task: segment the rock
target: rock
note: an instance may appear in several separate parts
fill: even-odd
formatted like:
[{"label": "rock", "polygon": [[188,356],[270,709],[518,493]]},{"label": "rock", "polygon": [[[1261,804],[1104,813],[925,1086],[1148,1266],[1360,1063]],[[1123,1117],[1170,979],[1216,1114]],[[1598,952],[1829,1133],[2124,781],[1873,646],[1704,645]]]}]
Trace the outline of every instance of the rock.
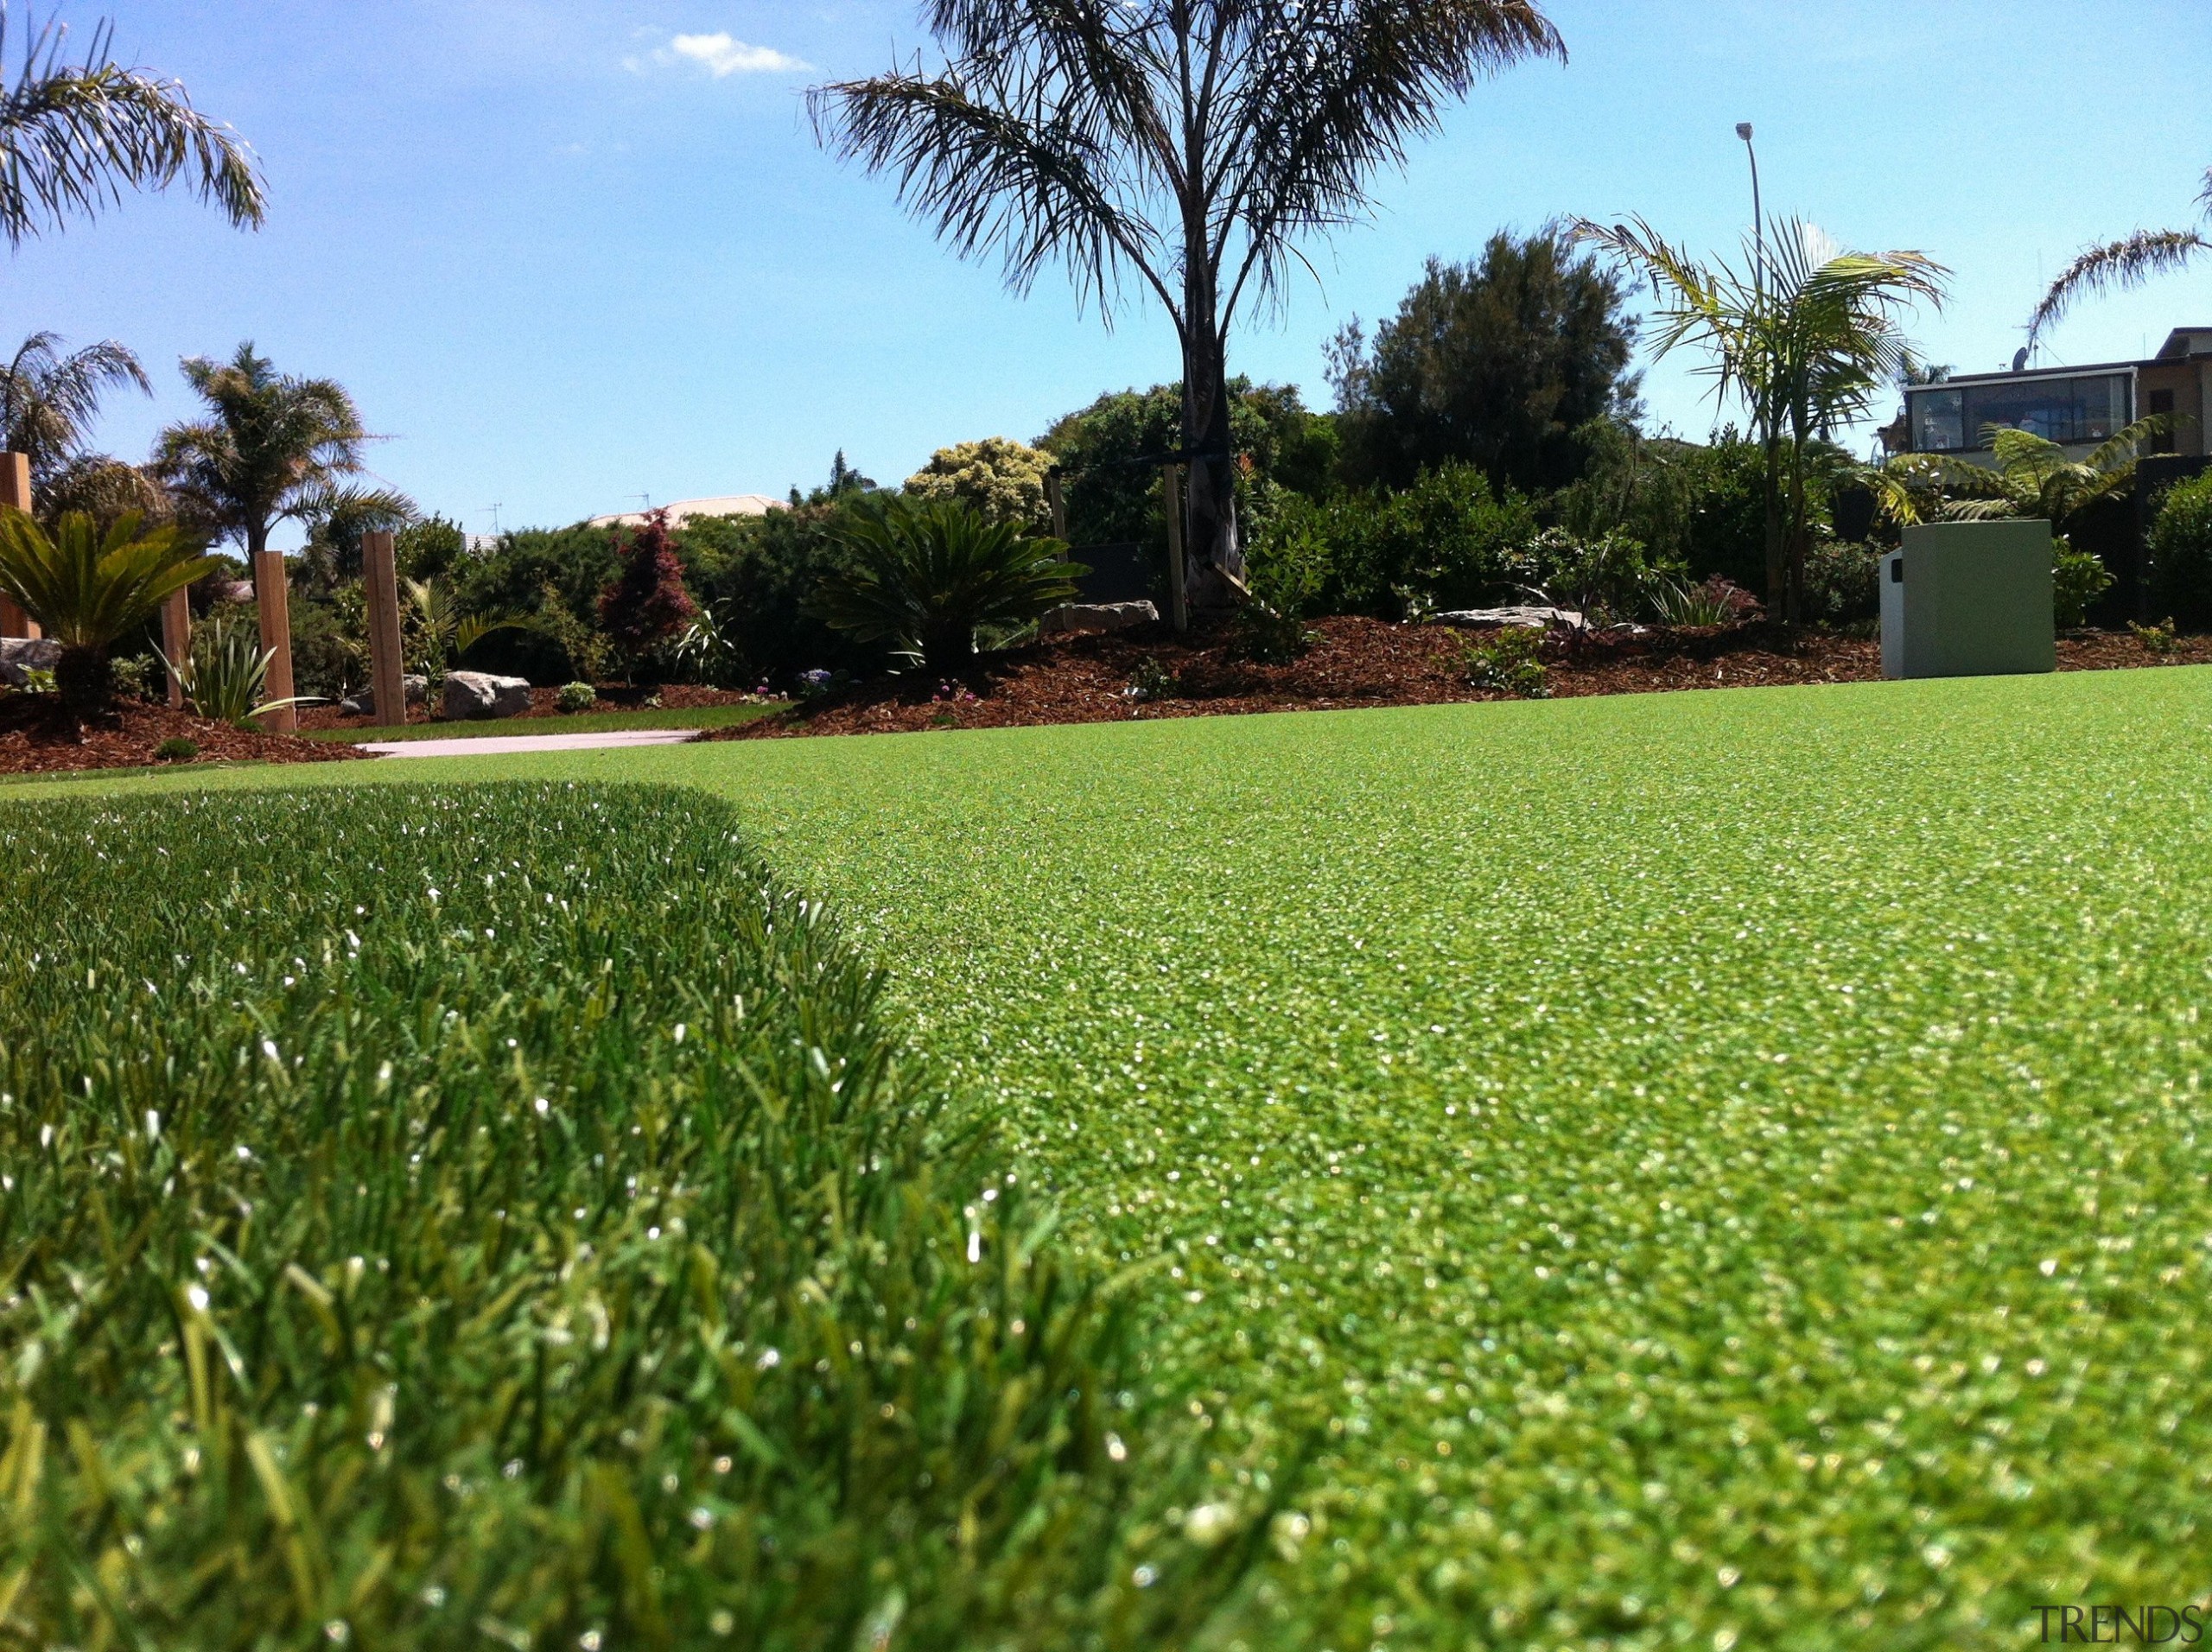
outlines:
[{"label": "rock", "polygon": [[[402,679],[404,702],[410,706],[422,703],[427,699],[427,677],[417,674],[405,674]],[[375,710],[373,689],[370,689],[340,702],[340,709],[350,715],[372,715]]]},{"label": "rock", "polygon": [[17,689],[28,686],[28,670],[52,670],[61,656],[61,645],[51,639],[0,638],[0,681]]},{"label": "rock", "polygon": [[1048,612],[1039,621],[1039,636],[1051,636],[1085,631],[1116,631],[1158,622],[1159,615],[1154,604],[1147,600],[1092,604],[1066,604]]},{"label": "rock", "polygon": [[1441,612],[1431,616],[1430,623],[1463,628],[1497,628],[1510,626],[1546,629],[1555,624],[1576,630],[1585,627],[1585,616],[1579,613],[1552,607],[1522,605],[1492,608]]},{"label": "rock", "polygon": [[525,679],[458,670],[447,674],[444,682],[442,703],[444,715],[448,720],[483,720],[513,716],[527,710],[530,705],[530,685]]}]

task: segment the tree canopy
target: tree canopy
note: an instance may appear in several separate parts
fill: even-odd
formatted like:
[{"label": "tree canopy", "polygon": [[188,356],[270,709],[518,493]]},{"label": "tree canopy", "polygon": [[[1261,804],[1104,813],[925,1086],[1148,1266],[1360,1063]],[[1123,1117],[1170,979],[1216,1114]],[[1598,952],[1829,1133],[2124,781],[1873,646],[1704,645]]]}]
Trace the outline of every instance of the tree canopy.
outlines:
[{"label": "tree canopy", "polygon": [[1551,225],[1522,239],[1503,231],[1491,236],[1479,260],[1452,264],[1433,257],[1394,315],[1378,326],[1370,343],[1357,319],[1339,333],[1330,351],[1350,477],[1402,487],[1424,471],[1455,461],[1478,464],[1499,485],[1536,492],[1565,486],[1580,474],[1583,455],[1573,432],[1602,416],[1634,421],[1640,377],[1628,371],[1638,324],[1627,310],[1630,288],[1622,276],[1595,257],[1578,252],[1567,232]]}]

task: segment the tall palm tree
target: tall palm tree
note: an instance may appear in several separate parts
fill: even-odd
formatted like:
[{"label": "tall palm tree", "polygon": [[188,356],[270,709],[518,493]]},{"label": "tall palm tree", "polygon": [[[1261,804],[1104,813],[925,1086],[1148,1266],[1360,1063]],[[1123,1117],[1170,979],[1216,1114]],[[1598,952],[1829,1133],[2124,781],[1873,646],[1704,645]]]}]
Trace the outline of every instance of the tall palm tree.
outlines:
[{"label": "tall palm tree", "polygon": [[135,353],[117,340],[105,340],[64,355],[59,335],[42,330],[29,335],[0,376],[0,447],[29,456],[34,483],[42,488],[70,464],[88,456],[88,435],[104,393],[109,389],[131,385],[150,396],[153,387]]},{"label": "tall palm tree", "polygon": [[334,380],[280,375],[248,340],[225,364],[193,357],[181,364],[185,377],[211,416],[168,427],[158,439],[152,467],[177,497],[182,516],[195,525],[240,543],[251,558],[266,549],[270,531],[280,520],[326,518],[334,511],[379,506],[401,515],[412,511],[411,502],[387,490],[364,488],[348,480],[366,471],[362,453],[370,438],[350,394]]},{"label": "tall palm tree", "polygon": [[64,57],[67,30],[53,20],[27,28],[19,70],[10,79],[3,61],[10,19],[5,0],[0,0],[0,227],[12,246],[75,215],[90,216],[118,201],[124,187],[163,189],[184,177],[199,198],[213,203],[236,226],[258,227],[266,210],[263,185],[250,149],[232,130],[196,111],[181,82],[119,64],[111,57],[112,26],[99,23],[80,60]]},{"label": "tall palm tree", "polygon": [[[2199,231],[2186,229],[2140,231],[2122,238],[2083,251],[2056,278],[2030,318],[2027,340],[2031,350],[2081,296],[2138,287],[2153,276],[2185,268],[2200,255],[2212,251],[2212,241]],[[2208,171],[2199,201],[2208,222],[2212,222],[2212,171]]]},{"label": "tall palm tree", "polygon": [[1465,95],[1478,77],[1529,56],[1564,57],[1559,35],[1533,0],[930,0],[923,14],[948,60],[815,88],[809,99],[818,137],[839,155],[895,175],[902,199],[961,254],[997,253],[1011,288],[1025,292],[1046,264],[1064,263],[1079,290],[1109,315],[1128,279],[1152,292],[1173,320],[1183,361],[1182,455],[1192,462],[1187,543],[1224,574],[1238,571],[1225,341],[1241,306],[1273,298],[1300,257],[1298,238],[1350,222],[1366,208],[1368,180],[1376,168],[1402,160],[1410,140],[1435,130],[1446,100]]},{"label": "tall palm tree", "polygon": [[1704,347],[1717,397],[1741,399],[1763,450],[1768,598],[1793,623],[1802,616],[1805,555],[1810,535],[1806,467],[1813,443],[1864,416],[1911,360],[1910,346],[1898,326],[1903,310],[1921,300],[1940,307],[1947,270],[1920,252],[1899,250],[1878,254],[1839,251],[1814,227],[1796,220],[1776,220],[1754,273],[1747,276],[1724,262],[1700,264],[1638,219],[1610,227],[1579,219],[1577,235],[1611,251],[1650,283],[1659,305],[1654,353],[1661,357],[1685,343]]}]

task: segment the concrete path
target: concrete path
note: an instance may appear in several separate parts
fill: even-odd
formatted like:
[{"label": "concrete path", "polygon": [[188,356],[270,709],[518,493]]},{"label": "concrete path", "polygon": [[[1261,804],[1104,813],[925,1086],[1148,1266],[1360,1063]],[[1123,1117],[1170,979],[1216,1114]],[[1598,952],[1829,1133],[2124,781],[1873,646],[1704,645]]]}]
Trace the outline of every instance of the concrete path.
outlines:
[{"label": "concrete path", "polygon": [[356,748],[381,757],[418,758],[489,755],[659,746],[696,740],[704,731],[697,729],[658,729],[643,728],[533,735],[488,736],[359,743]]}]

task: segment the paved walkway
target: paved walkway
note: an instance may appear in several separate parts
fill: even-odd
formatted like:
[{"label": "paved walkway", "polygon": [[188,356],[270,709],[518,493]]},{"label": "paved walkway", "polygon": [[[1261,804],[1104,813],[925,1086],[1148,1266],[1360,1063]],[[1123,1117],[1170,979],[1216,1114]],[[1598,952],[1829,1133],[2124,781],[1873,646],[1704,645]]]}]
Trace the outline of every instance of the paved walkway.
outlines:
[{"label": "paved walkway", "polygon": [[403,758],[473,756],[658,746],[685,742],[699,739],[702,729],[627,729],[535,735],[488,736],[359,743],[358,749],[377,755]]}]

